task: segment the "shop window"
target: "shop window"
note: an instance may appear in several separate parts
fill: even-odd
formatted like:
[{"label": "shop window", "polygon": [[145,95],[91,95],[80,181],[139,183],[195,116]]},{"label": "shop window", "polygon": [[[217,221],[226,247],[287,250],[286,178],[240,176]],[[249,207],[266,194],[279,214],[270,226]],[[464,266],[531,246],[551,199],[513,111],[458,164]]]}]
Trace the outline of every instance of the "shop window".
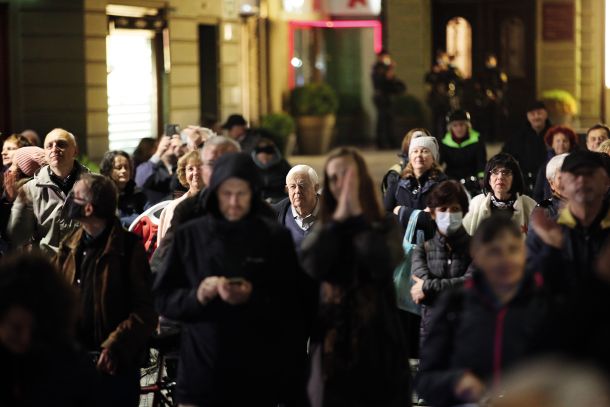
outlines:
[{"label": "shop window", "polygon": [[456,67],[464,78],[470,78],[472,75],[472,29],[470,23],[465,19],[461,17],[455,17],[448,21],[446,28],[446,52],[452,60],[452,64]]},{"label": "shop window", "polygon": [[521,18],[508,18],[503,20],[500,27],[501,33],[501,61],[503,70],[507,73],[509,77],[518,78],[526,78],[526,72],[525,25]]}]

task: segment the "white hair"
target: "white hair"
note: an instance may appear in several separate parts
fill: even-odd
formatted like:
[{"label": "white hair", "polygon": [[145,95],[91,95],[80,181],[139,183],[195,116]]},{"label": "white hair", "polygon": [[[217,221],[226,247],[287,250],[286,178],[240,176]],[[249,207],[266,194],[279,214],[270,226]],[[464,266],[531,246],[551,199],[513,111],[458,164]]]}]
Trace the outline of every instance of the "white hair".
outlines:
[{"label": "white hair", "polygon": [[205,143],[203,148],[205,149],[208,146],[220,146],[231,145],[235,148],[237,152],[240,152],[241,150],[239,143],[232,139],[225,136],[220,135],[216,135],[208,139]]},{"label": "white hair", "polygon": [[556,155],[550,159],[546,166],[546,177],[549,182],[553,181],[555,178],[557,173],[561,168],[565,159],[569,154],[565,152],[564,154]]},{"label": "white hair", "polygon": [[294,165],[288,173],[286,177],[286,185],[293,177],[298,174],[306,174],[313,186],[319,185],[319,178],[315,170],[311,167],[307,165]]}]

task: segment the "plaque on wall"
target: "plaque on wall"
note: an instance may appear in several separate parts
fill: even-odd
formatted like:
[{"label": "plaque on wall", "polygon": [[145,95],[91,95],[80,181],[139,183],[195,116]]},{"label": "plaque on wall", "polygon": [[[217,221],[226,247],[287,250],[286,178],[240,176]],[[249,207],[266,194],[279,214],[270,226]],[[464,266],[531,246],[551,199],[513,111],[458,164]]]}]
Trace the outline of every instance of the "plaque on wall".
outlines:
[{"label": "plaque on wall", "polygon": [[574,31],[575,21],[574,4],[572,3],[545,2],[543,5],[543,41],[555,42],[556,41],[574,41]]}]

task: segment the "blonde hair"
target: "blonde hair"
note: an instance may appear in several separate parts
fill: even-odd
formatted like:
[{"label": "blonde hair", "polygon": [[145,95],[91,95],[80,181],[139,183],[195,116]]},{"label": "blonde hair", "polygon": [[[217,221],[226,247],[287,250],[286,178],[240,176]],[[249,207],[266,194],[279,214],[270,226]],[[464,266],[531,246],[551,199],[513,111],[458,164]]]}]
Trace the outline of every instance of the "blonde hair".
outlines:
[{"label": "blonde hair", "polygon": [[189,162],[190,161],[194,161],[200,165],[203,164],[202,160],[200,156],[200,153],[197,149],[196,151],[192,151],[186,154],[179,159],[177,167],[177,176],[180,183],[185,187],[189,187],[186,177],[186,168]]}]

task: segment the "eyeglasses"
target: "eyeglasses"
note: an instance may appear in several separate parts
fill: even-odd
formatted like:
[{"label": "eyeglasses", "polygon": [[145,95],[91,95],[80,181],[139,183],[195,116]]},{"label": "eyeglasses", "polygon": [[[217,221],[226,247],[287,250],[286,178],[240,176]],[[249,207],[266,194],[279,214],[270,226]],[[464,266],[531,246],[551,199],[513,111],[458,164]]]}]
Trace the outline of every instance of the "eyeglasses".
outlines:
[{"label": "eyeglasses", "polygon": [[501,175],[506,177],[510,176],[514,175],[513,174],[512,170],[504,168],[500,169],[494,169],[490,171],[490,174],[493,175],[497,176]]}]

